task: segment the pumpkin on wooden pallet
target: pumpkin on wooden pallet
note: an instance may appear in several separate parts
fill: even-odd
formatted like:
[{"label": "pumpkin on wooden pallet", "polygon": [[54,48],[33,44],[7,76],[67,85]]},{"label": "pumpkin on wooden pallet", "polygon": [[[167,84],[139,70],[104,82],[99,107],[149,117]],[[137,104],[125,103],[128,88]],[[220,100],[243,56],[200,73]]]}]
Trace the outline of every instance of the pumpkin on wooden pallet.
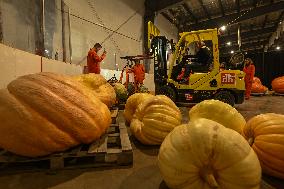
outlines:
[{"label": "pumpkin on wooden pallet", "polygon": [[98,74],[91,73],[89,74],[85,74],[77,76],[74,76],[73,78],[90,89],[94,94],[97,97],[104,103],[109,107],[111,107],[116,101],[116,94],[114,89],[107,81],[102,75]]},{"label": "pumpkin on wooden pallet", "polygon": [[249,120],[246,125],[244,129],[244,135],[249,142],[252,146],[259,158],[262,168],[263,172],[268,174],[274,176],[284,179],[284,115],[277,114],[271,113],[266,114],[262,114],[254,117]]},{"label": "pumpkin on wooden pallet", "polygon": [[244,138],[238,133],[231,129],[226,128],[220,124],[214,121],[202,118],[200,118],[187,124],[176,127],[165,139],[161,146],[158,157],[158,163],[160,171],[165,182],[170,188],[181,189],[207,189],[211,188],[230,189],[259,189],[261,178],[261,169],[259,161],[255,153]]},{"label": "pumpkin on wooden pallet", "polygon": [[153,96],[149,98],[143,102],[138,106],[136,110],[133,118],[131,122],[130,128],[135,137],[142,143],[148,145],[157,145],[161,144],[166,136],[177,126],[181,124],[182,117],[181,113],[179,109],[171,99],[163,95],[156,95],[158,96]]},{"label": "pumpkin on wooden pallet", "polygon": [[245,126],[246,122],[243,116],[233,107],[228,104],[218,100],[205,100],[197,104],[190,109],[189,114],[190,121],[192,121],[196,120],[200,118],[204,118],[212,120],[217,122],[228,128],[232,129],[238,132],[239,133],[241,133],[244,126]]},{"label": "pumpkin on wooden pallet", "polygon": [[69,77],[50,73],[40,73],[20,77],[9,84],[6,89],[0,90],[0,147],[16,154],[31,157],[44,156],[52,153],[66,150],[82,143],[88,144],[98,139],[101,135],[105,133],[111,122],[111,115],[108,107],[104,104],[87,88]]},{"label": "pumpkin on wooden pallet", "polygon": [[284,76],[276,78],[272,81],[272,89],[277,93],[284,94]]}]

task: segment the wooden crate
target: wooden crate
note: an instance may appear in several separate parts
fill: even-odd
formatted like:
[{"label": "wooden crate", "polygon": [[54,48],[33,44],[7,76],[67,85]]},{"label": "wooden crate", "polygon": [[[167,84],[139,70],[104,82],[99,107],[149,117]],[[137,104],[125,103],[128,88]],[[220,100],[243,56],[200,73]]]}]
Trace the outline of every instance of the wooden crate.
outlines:
[{"label": "wooden crate", "polygon": [[[3,150],[0,150],[0,173],[29,171],[48,170],[73,169],[78,168],[87,168],[109,166],[128,166],[133,164],[133,152],[129,138],[126,126],[123,124],[113,123],[109,128],[106,134],[101,137],[100,139],[93,143],[88,145],[81,145],[63,152],[53,154],[48,156],[36,158],[30,158],[19,156]],[[111,114],[117,117],[118,110],[116,113],[113,110]]]}]

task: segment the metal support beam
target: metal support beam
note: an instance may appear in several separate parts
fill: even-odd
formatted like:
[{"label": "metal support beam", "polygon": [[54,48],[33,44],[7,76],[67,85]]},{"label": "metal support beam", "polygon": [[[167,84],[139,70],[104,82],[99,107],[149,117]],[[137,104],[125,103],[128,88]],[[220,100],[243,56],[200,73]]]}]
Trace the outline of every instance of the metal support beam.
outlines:
[{"label": "metal support beam", "polygon": [[253,0],[253,5],[255,9],[257,6],[257,0]]},{"label": "metal support beam", "polygon": [[35,7],[35,15],[37,15],[35,18],[34,28],[35,32],[35,54],[40,56],[44,56],[44,49],[45,51],[44,42],[44,29],[45,31],[44,22],[44,0],[39,0],[41,1],[34,1],[36,2]]},{"label": "metal support beam", "polygon": [[[243,32],[241,33],[242,39],[243,40],[244,40],[251,37],[263,35],[269,33],[271,33],[275,31],[275,26],[272,27],[266,28],[265,28],[257,30],[254,30],[252,33],[251,31]],[[220,44],[225,43],[229,41],[233,42],[236,41],[237,41],[237,33],[236,33],[234,34],[233,34],[226,36],[221,37],[219,41],[220,41]]]},{"label": "metal support beam", "polygon": [[235,2],[236,4],[237,12],[239,15],[240,11],[240,0],[236,0]]},{"label": "metal support beam", "polygon": [[[263,41],[259,42],[258,41],[256,42],[250,42],[242,45],[242,50],[252,48],[250,49],[255,48],[263,48],[263,43],[264,45]],[[228,51],[228,49],[236,50],[238,47],[236,43],[236,46],[231,46],[230,48],[226,47],[222,47],[218,49],[220,49],[220,51],[226,52],[224,51]],[[267,43],[267,40],[266,41]]]},{"label": "metal support beam", "polygon": [[167,20],[173,24],[174,24],[173,20],[167,13],[163,12],[160,14],[165,17]]},{"label": "metal support beam", "polygon": [[242,15],[244,12],[240,12],[240,16],[241,15],[238,19],[239,14],[238,13],[234,13],[226,16],[224,17],[219,17],[204,21],[197,24],[192,24],[191,27],[195,29],[195,30],[207,28],[213,28],[218,27],[221,25],[223,25],[228,23],[231,21],[236,19],[236,23],[251,19],[259,16],[267,14],[273,12],[279,11],[284,9],[284,1],[279,1],[279,2],[264,6],[258,7],[250,11],[246,14]]},{"label": "metal support beam", "polygon": [[[155,13],[153,9],[154,8],[152,4],[151,5],[151,0],[146,0],[145,3],[145,4],[144,21],[144,38],[143,43],[144,49],[144,53],[148,53],[149,52],[148,45],[148,22],[150,21],[154,23]],[[149,73],[150,67],[150,62],[146,60],[145,63],[145,69],[146,73]],[[154,2],[153,0],[152,2]]]},{"label": "metal support beam", "polygon": [[183,7],[190,16],[191,18],[195,23],[196,25],[198,23],[198,19],[197,18],[186,3],[183,3],[182,5]]},{"label": "metal support beam", "polygon": [[208,19],[211,19],[211,17],[207,9],[204,5],[202,0],[198,0],[205,14]]},{"label": "metal support beam", "polygon": [[67,22],[65,18],[64,2],[62,0],[61,3],[61,8],[62,24],[62,40],[63,56],[63,62],[66,62],[67,61],[66,50],[66,34],[65,36],[66,31],[65,28],[67,24],[65,23]]},{"label": "metal support beam", "polygon": [[222,15],[224,18],[225,15],[224,8],[221,0],[218,0],[219,6],[221,10]]},{"label": "metal support beam", "polygon": [[177,6],[175,5],[180,4],[184,2],[184,0],[146,0],[145,3],[145,4],[149,5],[147,6],[153,10],[153,12],[160,12],[173,6]]},{"label": "metal support beam", "polygon": [[3,26],[2,13],[2,4],[0,1],[0,43],[3,43],[3,29],[2,26],[3,28],[2,24]]},{"label": "metal support beam", "polygon": [[[274,32],[276,32],[278,27],[279,22],[282,21],[282,20],[284,16],[284,11],[282,11],[277,20],[277,21],[274,26],[275,28]],[[272,38],[272,35],[274,34],[271,34],[271,35],[269,38],[270,41],[270,38]],[[269,48],[269,44],[266,44],[268,45]],[[269,43],[269,40],[268,42],[267,43]]]}]

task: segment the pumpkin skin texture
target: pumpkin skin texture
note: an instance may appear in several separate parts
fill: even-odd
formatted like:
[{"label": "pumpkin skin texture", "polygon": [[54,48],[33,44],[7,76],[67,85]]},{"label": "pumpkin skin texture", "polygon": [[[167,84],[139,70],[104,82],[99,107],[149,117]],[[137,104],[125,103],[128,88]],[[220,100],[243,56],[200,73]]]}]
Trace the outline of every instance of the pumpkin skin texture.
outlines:
[{"label": "pumpkin skin texture", "polygon": [[126,122],[131,123],[131,121],[136,110],[139,104],[140,104],[144,101],[149,98],[154,97],[153,95],[146,93],[136,93],[132,95],[127,99],[124,112],[124,115]]},{"label": "pumpkin skin texture", "polygon": [[276,78],[272,81],[271,86],[272,84],[272,88],[275,92],[280,93],[284,93],[284,76]]},{"label": "pumpkin skin texture", "polygon": [[271,113],[266,114],[261,114],[250,119],[247,123],[244,129],[244,136],[249,142],[252,146],[259,158],[262,168],[263,172],[268,174],[274,176],[284,179],[284,115],[277,114]]},{"label": "pumpkin skin texture", "polygon": [[74,76],[73,78],[78,81],[85,86],[93,91],[94,95],[97,97],[104,103],[109,107],[111,107],[116,101],[116,94],[114,89],[107,81],[102,75],[98,74],[91,73],[89,74],[85,74],[77,76]]},{"label": "pumpkin skin texture", "polygon": [[214,121],[202,118],[189,123],[188,125],[182,125],[175,128],[165,139],[161,146],[158,157],[158,165],[163,178],[167,185],[173,189],[208,189],[212,188],[227,189],[258,189],[261,181],[261,169],[259,161],[255,153],[242,136],[233,130],[229,129]]},{"label": "pumpkin skin texture", "polygon": [[268,88],[263,85],[262,84],[259,78],[258,77],[254,77],[253,80],[251,92],[254,93],[263,93],[267,92]]},{"label": "pumpkin skin texture", "polygon": [[228,104],[220,101],[218,100],[205,100],[197,104],[190,109],[189,114],[190,121],[193,121],[200,118],[204,118],[212,120],[217,122],[226,127],[234,130],[238,132],[238,133],[242,133],[242,130],[246,123],[246,122],[243,116],[234,108]]},{"label": "pumpkin skin texture", "polygon": [[134,117],[131,122],[130,128],[135,137],[142,143],[146,145],[158,145],[162,143],[164,139],[168,134],[170,132],[177,126],[181,124],[182,116],[180,111],[173,101],[169,98],[163,95],[157,95],[150,98],[141,103],[136,110]]},{"label": "pumpkin skin texture", "polygon": [[111,115],[109,110],[106,105],[101,102],[97,97],[93,96],[92,92],[79,83],[68,77],[50,73],[42,73],[23,76],[11,82],[6,89],[0,90],[0,147],[16,154],[31,157],[44,156],[56,152],[63,151],[82,143],[91,143],[100,137],[107,129],[111,122]]}]

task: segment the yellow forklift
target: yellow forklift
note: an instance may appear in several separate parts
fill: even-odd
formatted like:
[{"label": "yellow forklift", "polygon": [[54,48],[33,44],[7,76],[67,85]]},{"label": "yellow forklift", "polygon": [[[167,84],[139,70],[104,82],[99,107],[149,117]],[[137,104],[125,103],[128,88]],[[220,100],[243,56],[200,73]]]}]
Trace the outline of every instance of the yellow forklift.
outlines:
[{"label": "yellow forklift", "polygon": [[[152,22],[148,22],[148,47],[151,53],[154,57],[154,71],[155,93],[158,94],[163,94],[171,98],[174,102],[187,103],[197,103],[203,100],[210,99],[217,99],[231,105],[243,103],[244,99],[245,86],[244,79],[245,73],[239,69],[234,65],[239,65],[243,63],[244,56],[240,52],[231,58],[229,69],[220,69],[218,41],[218,29],[211,29],[187,32],[180,33],[180,38],[177,44],[175,45],[164,36],[160,36],[160,31]],[[194,60],[195,47],[193,46],[198,43],[205,43],[210,46],[211,58],[212,61],[207,65],[199,68],[193,68],[189,77],[186,83],[178,81],[179,72],[183,69],[180,65],[191,64]],[[191,51],[192,55],[188,56]]]}]

